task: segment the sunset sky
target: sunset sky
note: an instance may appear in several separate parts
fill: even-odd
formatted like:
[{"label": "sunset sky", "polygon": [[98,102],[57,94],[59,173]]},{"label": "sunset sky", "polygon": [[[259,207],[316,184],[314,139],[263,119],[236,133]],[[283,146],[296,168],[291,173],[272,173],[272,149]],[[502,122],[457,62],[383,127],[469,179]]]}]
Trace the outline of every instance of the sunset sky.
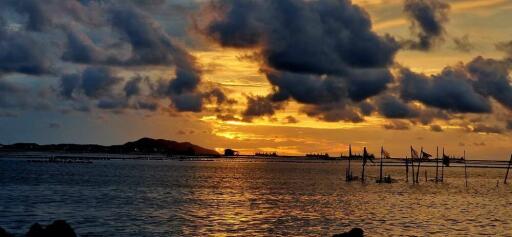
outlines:
[{"label": "sunset sky", "polygon": [[434,155],[436,146],[444,147],[448,154],[461,156],[465,149],[470,159],[506,159],[512,151],[512,88],[511,84],[512,54],[512,1],[506,0],[281,0],[202,1],[177,0],[116,1],[112,0],[22,0],[2,0],[0,10],[0,143],[6,144],[18,142],[119,144],[143,137],[160,138],[190,142],[220,151],[231,147],[246,155],[265,150],[288,155],[302,155],[309,152],[327,152],[334,157],[346,152],[350,143],[356,152],[366,146],[376,154],[383,145],[393,156],[408,156],[409,146],[422,147]]}]

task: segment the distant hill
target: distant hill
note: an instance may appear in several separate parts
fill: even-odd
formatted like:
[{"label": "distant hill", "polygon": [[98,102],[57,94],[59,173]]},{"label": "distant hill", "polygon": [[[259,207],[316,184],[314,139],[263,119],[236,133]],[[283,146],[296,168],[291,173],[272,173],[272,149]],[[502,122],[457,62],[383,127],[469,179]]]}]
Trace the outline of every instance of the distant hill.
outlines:
[{"label": "distant hill", "polygon": [[171,155],[219,155],[219,153],[214,150],[209,149],[187,142],[179,142],[161,139],[143,138],[132,142],[128,142],[122,145],[105,146],[93,144],[87,144],[83,145],[77,144],[61,144],[41,145],[34,143],[18,143],[10,145],[6,145],[0,146],[0,151],[9,152],[25,152],[29,151],[46,152],[59,152],[82,153],[115,153],[120,154],[155,153]]}]

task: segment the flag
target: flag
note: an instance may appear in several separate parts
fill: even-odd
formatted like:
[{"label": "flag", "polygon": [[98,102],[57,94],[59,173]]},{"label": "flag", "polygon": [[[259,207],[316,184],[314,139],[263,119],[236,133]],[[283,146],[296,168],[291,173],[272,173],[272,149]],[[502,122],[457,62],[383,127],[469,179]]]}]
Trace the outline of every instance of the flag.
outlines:
[{"label": "flag", "polygon": [[411,146],[411,158],[419,158],[418,152]]},{"label": "flag", "polygon": [[375,156],[373,154],[369,154],[366,149],[366,147],[364,147],[363,156],[363,164],[366,164],[368,160],[373,163],[374,161]]},{"label": "flag", "polygon": [[432,157],[432,155],[427,153],[423,151],[422,152],[422,157],[427,159],[431,157]]},{"label": "flag", "polygon": [[382,148],[381,149],[381,153],[382,151],[383,158],[390,159],[391,157],[390,158],[390,153],[386,151]]},{"label": "flag", "polygon": [[450,167],[450,160],[449,156],[448,156],[444,154],[443,155],[442,164],[448,167],[449,165]]}]

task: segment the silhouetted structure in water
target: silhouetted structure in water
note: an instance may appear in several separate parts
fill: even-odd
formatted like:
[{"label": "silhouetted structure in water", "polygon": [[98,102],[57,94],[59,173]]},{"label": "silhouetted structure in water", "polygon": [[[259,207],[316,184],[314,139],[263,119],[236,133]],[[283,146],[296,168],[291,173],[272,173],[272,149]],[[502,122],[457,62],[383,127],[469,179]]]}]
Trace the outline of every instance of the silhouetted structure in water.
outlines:
[{"label": "silhouetted structure in water", "polygon": [[362,171],[362,177],[361,179],[363,183],[365,180],[365,167],[367,162],[369,161],[373,163],[373,161],[375,157],[373,154],[368,153],[366,147],[364,147],[363,150],[363,154]]},{"label": "silhouetted structure in water", "polygon": [[389,153],[383,149],[382,145],[381,148],[380,165],[380,172],[379,179],[375,181],[378,183],[392,183],[392,180],[390,175],[386,176],[383,175],[383,159],[385,158],[389,159],[391,158]]},{"label": "silhouetted structure in water", "polygon": [[506,174],[504,180],[504,184],[507,184],[507,181],[509,172],[512,162],[512,154],[508,163]]},{"label": "silhouetted structure in water", "polygon": [[357,176],[353,176],[351,168],[351,161],[354,157],[353,153],[352,155],[351,145],[349,143],[349,154],[347,158],[348,160],[348,166],[346,170],[346,182],[350,182],[356,180],[358,180],[358,178]]},{"label": "silhouetted structure in water", "polygon": [[310,154],[306,154],[305,156],[311,158],[327,159],[331,158],[330,157],[328,153],[323,153],[325,154],[319,153],[308,153]]},{"label": "silhouetted structure in water", "polygon": [[231,149],[227,148],[229,149],[225,149],[224,151],[224,155],[227,156],[238,156],[239,154],[239,152],[235,150]]},{"label": "silhouetted structure in water", "polygon": [[255,156],[272,157],[276,157],[279,155],[275,152],[257,152],[256,151]]},{"label": "silhouetted structure in water", "polygon": [[364,230],[360,228],[354,228],[349,231],[344,233],[338,234],[334,234],[333,237],[364,237]]}]

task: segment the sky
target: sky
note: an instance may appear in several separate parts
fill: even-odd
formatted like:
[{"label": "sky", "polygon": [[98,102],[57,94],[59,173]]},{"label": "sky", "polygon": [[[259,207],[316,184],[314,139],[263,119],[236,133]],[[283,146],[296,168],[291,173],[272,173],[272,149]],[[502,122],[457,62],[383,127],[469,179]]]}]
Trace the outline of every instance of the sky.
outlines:
[{"label": "sky", "polygon": [[346,154],[350,143],[356,153],[365,147],[378,155],[381,146],[395,157],[408,156],[411,146],[418,150],[422,147],[435,156],[437,147],[450,155],[461,156],[465,150],[469,159],[508,159],[512,142],[512,88],[511,84],[512,54],[512,0],[284,0],[280,1],[262,0],[161,0],[127,1],[105,0],[0,0],[0,144],[9,144],[19,142],[120,144],[143,137],[150,137],[190,142],[220,151],[229,147],[246,154],[263,151],[289,155],[312,153]]}]

